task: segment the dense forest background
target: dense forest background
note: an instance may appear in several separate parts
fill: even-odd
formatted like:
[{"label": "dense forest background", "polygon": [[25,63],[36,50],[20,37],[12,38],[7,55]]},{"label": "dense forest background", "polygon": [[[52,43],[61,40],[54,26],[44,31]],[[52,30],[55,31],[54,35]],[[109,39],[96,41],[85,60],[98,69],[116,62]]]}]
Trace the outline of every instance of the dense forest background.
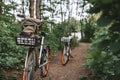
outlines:
[{"label": "dense forest background", "polygon": [[[30,2],[27,0],[25,1],[23,0],[18,3],[12,0],[1,0],[0,5],[0,26],[0,62],[1,70],[4,69],[11,69],[9,68],[17,69],[23,67],[22,65],[18,65],[19,63],[23,64],[24,62],[25,55],[26,51],[27,48],[23,46],[19,46],[15,44],[15,36],[16,38],[19,34],[21,30],[21,25],[20,20],[23,20],[16,16],[18,14],[16,13],[26,15],[34,18],[37,17],[42,20],[51,20],[51,18],[53,22],[51,23],[44,23],[42,27],[41,29],[40,27],[40,31],[44,31],[48,33],[49,35],[46,40],[46,43],[50,45],[52,53],[56,52],[60,50],[61,50],[62,46],[60,40],[60,39],[62,36],[66,36],[68,32],[69,33],[80,32],[81,30],[81,25],[86,25],[86,23],[82,23],[83,21],[80,22],[80,21],[71,16],[72,10],[71,12],[70,6],[71,2],[67,1],[58,1],[54,0],[52,1],[42,0],[40,4],[41,5],[40,7],[39,14],[41,16],[36,16],[35,11],[33,11],[35,13],[30,13],[32,12],[33,9],[31,7],[35,6]],[[76,37],[73,41],[73,46],[74,48],[77,44],[77,39]],[[66,7],[67,11],[65,13],[65,10],[62,10],[63,6],[66,2]],[[60,20],[59,21],[54,20],[54,16],[55,17],[58,16]],[[59,5],[58,10],[56,8],[57,6],[55,5]],[[69,14],[67,15],[64,14],[68,13],[69,11]],[[33,1],[34,3],[34,0],[30,0]],[[78,13],[77,10],[76,13]],[[79,18],[81,16],[80,14]],[[29,5],[31,4],[32,6]],[[38,13],[37,9],[36,10]],[[39,1],[41,0],[37,0]],[[78,5],[77,3],[76,5]],[[30,10],[31,8],[31,12]],[[28,14],[29,13],[31,14]],[[68,18],[65,18],[66,17]],[[14,66],[15,65],[17,66]]]},{"label": "dense forest background", "polygon": [[[120,62],[120,54],[119,56],[120,49],[120,45],[119,47],[120,41],[120,27],[119,29],[120,21],[120,9],[119,11],[120,4],[119,6],[120,2],[119,0],[76,0],[72,2],[70,1],[72,0],[35,0],[39,2],[40,2],[39,9],[40,7],[39,14],[38,13],[36,17],[42,20],[50,20],[52,19],[57,20],[50,24],[46,23],[43,26],[41,30],[45,31],[49,33],[49,35],[46,40],[52,50],[52,53],[61,50],[62,46],[60,40],[61,36],[66,36],[67,33],[70,33],[81,32],[81,37],[82,37],[80,41],[89,42],[91,42],[92,45],[89,50],[89,54],[85,56],[87,57],[86,67],[90,69],[91,71],[91,75],[93,78],[93,80],[119,80],[120,78],[119,73],[120,75],[120,66],[119,68]],[[29,9],[30,1],[35,1],[33,0],[23,0],[19,1],[19,5],[16,1],[12,0],[0,0],[0,70],[2,74],[2,70],[14,69],[18,69],[19,70],[23,68],[26,50],[27,48],[23,46],[17,46],[15,43],[15,37],[19,35],[21,28],[20,22],[17,18],[16,15],[17,13],[24,14],[30,13]],[[74,48],[79,42],[75,37],[72,43]],[[77,6],[72,10],[73,7],[69,6],[73,4]],[[73,12],[77,16],[72,16]],[[30,17],[31,17],[35,16],[34,15],[33,13]],[[86,11],[87,15],[84,15]]]}]

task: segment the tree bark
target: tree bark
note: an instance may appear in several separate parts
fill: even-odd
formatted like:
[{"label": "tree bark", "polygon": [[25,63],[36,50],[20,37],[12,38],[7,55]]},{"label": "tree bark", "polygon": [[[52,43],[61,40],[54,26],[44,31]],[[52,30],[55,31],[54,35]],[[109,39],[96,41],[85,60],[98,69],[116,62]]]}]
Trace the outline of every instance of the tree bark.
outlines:
[{"label": "tree bark", "polygon": [[1,3],[2,5],[2,0],[0,0],[0,15],[2,15],[2,8]]},{"label": "tree bark", "polygon": [[80,29],[81,35],[82,40],[84,36],[83,33],[83,28],[84,24],[83,26],[83,21],[84,20],[80,21],[81,25],[81,31]]},{"label": "tree bark", "polygon": [[22,14],[25,15],[24,6],[24,0],[22,0]]},{"label": "tree bark", "polygon": [[36,0],[36,18],[41,20],[41,0]]},{"label": "tree bark", "polygon": [[34,18],[34,0],[29,0],[30,4],[29,9],[30,17],[33,18]]}]

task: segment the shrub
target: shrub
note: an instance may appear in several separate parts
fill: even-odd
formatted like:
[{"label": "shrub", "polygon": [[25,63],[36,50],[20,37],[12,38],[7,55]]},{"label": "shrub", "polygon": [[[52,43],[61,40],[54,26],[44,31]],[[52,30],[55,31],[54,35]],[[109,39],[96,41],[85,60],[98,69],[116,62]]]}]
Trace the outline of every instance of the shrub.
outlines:
[{"label": "shrub", "polygon": [[[23,59],[24,54],[21,54],[25,51],[23,47],[20,47],[15,44],[15,38],[17,35],[17,31],[19,31],[19,27],[17,27],[17,25],[15,23],[13,24],[6,23],[5,25],[5,22],[0,22],[0,26],[1,24],[0,29],[1,27],[0,32],[0,39],[1,37],[0,42],[0,64],[1,68],[0,69],[9,69],[10,68],[19,69],[21,65],[20,64],[23,60],[24,58]],[[19,66],[16,65],[18,65],[19,63]]]},{"label": "shrub", "polygon": [[96,34],[96,35],[94,39],[93,38],[93,43],[90,49],[89,50],[89,54],[87,54],[87,61],[86,66],[91,69],[92,73],[94,76],[95,80],[119,80],[120,78],[119,73],[120,75],[120,66],[119,68],[120,63],[120,59],[119,55],[120,47],[118,46],[120,39],[119,40],[120,33],[116,32],[113,32],[111,31],[107,28],[102,28],[94,34]]},{"label": "shrub", "polygon": [[78,46],[79,42],[77,39],[77,37],[73,37],[71,41],[71,47],[73,48],[77,46]]}]

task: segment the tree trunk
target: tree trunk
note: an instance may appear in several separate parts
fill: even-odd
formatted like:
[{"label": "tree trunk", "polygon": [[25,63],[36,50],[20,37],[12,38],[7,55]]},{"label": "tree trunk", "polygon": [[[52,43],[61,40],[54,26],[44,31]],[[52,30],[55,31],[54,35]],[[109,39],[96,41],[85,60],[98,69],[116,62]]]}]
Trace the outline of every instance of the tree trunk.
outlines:
[{"label": "tree trunk", "polygon": [[30,17],[33,18],[34,18],[34,0],[29,0],[30,4],[29,9]]},{"label": "tree trunk", "polygon": [[36,18],[41,20],[41,0],[36,0]]},{"label": "tree trunk", "polygon": [[63,22],[64,21],[63,14],[62,3],[60,8],[61,10],[61,21]]},{"label": "tree trunk", "polygon": [[81,31],[80,29],[81,35],[82,40],[84,36],[83,35],[83,28],[84,24],[83,26],[83,21],[84,20],[80,21],[81,25]]},{"label": "tree trunk", "polygon": [[22,0],[22,14],[25,15],[24,6],[24,0]]},{"label": "tree trunk", "polygon": [[1,3],[2,5],[2,0],[0,0],[0,15],[2,15],[2,8]]}]

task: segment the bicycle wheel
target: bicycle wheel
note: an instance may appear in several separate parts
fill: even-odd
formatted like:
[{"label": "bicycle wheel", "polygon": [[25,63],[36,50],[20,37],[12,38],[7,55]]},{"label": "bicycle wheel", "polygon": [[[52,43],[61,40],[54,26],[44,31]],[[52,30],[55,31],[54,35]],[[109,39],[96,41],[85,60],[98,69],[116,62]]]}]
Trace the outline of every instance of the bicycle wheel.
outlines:
[{"label": "bicycle wheel", "polygon": [[62,49],[61,61],[62,65],[66,65],[68,63],[69,59],[69,47],[65,46],[64,47],[63,51]]},{"label": "bicycle wheel", "polygon": [[42,53],[41,64],[45,64],[40,68],[41,76],[42,77],[46,77],[48,73],[49,66],[50,58],[50,51],[49,47],[46,47],[46,49],[44,49]]},{"label": "bicycle wheel", "polygon": [[28,56],[25,64],[26,66],[25,70],[24,68],[23,76],[22,80],[33,80],[35,69],[35,51],[33,50],[34,51],[30,51],[28,54]]}]

